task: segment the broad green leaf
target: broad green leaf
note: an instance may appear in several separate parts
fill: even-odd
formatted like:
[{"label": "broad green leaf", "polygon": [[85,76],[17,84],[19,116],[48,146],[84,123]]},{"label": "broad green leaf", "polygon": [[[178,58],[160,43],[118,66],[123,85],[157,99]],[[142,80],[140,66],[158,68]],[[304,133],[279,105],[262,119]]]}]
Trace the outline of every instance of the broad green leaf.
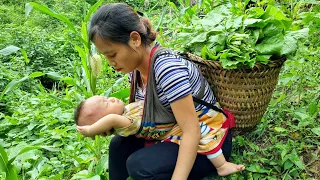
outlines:
[{"label": "broad green leaf", "polygon": [[257,19],[261,17],[265,12],[263,8],[259,7],[255,7],[251,8],[247,10],[248,12],[248,17],[251,18],[257,18]]},{"label": "broad green leaf", "polygon": [[102,174],[105,169],[104,170],[105,164],[109,163],[108,162],[108,160],[107,156],[102,156],[102,157],[99,161],[94,170],[96,172],[94,173],[98,175],[102,175]]},{"label": "broad green leaf", "polygon": [[305,169],[305,167],[303,163],[300,159],[295,149],[293,149],[291,153],[287,155],[288,159],[290,159],[290,161],[294,163],[299,169]]},{"label": "broad green leaf", "polygon": [[284,164],[284,166],[283,164],[284,170],[290,169],[294,164],[290,161],[292,160],[287,159]]},{"label": "broad green leaf", "polygon": [[263,64],[267,64],[268,63],[271,56],[272,55],[259,55],[257,56],[256,57],[256,61],[262,63]]},{"label": "broad green leaf", "polygon": [[125,88],[127,89],[124,89],[110,95],[110,97],[116,97],[116,98],[124,100],[129,97],[130,93],[130,88]]},{"label": "broad green leaf", "polygon": [[284,43],[280,53],[282,55],[286,55],[295,52],[297,50],[298,40],[305,39],[307,38],[309,33],[309,29],[307,28],[302,29],[297,31],[291,31],[284,36]]},{"label": "broad green leaf", "polygon": [[176,11],[180,11],[179,10],[176,5],[172,2],[168,1],[170,2],[166,2]]},{"label": "broad green leaf", "polygon": [[226,17],[219,13],[217,13],[213,11],[211,12],[209,12],[206,16],[206,17],[201,20],[200,21],[201,25],[205,28],[211,28],[217,25],[225,18],[226,18]]},{"label": "broad green leaf", "polygon": [[317,101],[313,101],[309,104],[308,109],[308,113],[312,116],[316,115],[319,111],[320,110],[317,106]]},{"label": "broad green leaf", "polygon": [[5,56],[9,55],[18,51],[19,49],[20,51],[20,48],[12,45],[9,45],[11,46],[7,46],[6,48],[0,50],[0,54],[4,55]]},{"label": "broad green leaf", "polygon": [[295,169],[290,170],[290,172],[289,172],[291,176],[295,177],[299,177],[299,175],[298,171],[294,168]]},{"label": "broad green leaf", "polygon": [[47,146],[28,146],[26,147],[25,147],[19,151],[15,152],[14,152],[11,154],[9,155],[13,157],[8,161],[8,164],[10,164],[14,161],[17,156],[32,150],[39,149],[44,149],[51,150],[55,148],[50,148],[50,145],[49,147]]},{"label": "broad green leaf", "polygon": [[68,18],[62,15],[58,14],[47,7],[34,2],[30,2],[30,5],[34,7],[36,9],[50,16],[60,20],[66,23],[70,30],[71,30],[75,33],[77,33],[77,31],[74,27],[74,26]]},{"label": "broad green leaf", "polygon": [[294,37],[290,36],[285,36],[284,39],[284,43],[280,53],[282,55],[280,56],[286,55],[292,53],[294,53],[297,49],[297,41]]},{"label": "broad green leaf", "polygon": [[285,29],[289,29],[291,25],[292,21],[292,20],[288,18],[284,15],[283,11],[276,7],[271,5],[268,5],[268,6],[265,12],[262,17],[262,19],[266,19],[271,18],[281,21],[281,22],[283,25]]},{"label": "broad green leaf", "polygon": [[99,175],[95,175],[95,176],[88,178],[82,179],[85,180],[100,180],[101,179]]},{"label": "broad green leaf", "polygon": [[310,116],[305,112],[294,112],[294,114],[298,116],[300,120],[304,120],[308,118],[310,118]]},{"label": "broad green leaf", "polygon": [[261,19],[256,19],[250,18],[252,19],[245,19],[243,23],[244,26],[248,26],[256,23],[262,21]]},{"label": "broad green leaf", "polygon": [[83,170],[73,175],[73,178],[72,176],[71,180],[76,179],[83,179],[88,177],[89,176],[89,172],[87,170]]},{"label": "broad green leaf", "polygon": [[268,173],[269,171],[260,167],[258,164],[252,164],[247,168],[246,169],[247,171],[261,173]]},{"label": "broad green leaf", "polygon": [[5,88],[3,92],[2,92],[0,97],[2,97],[6,94],[11,91],[15,88],[18,87],[19,84],[24,81],[30,78],[28,77],[30,76],[26,76],[21,79],[19,80],[12,80]]},{"label": "broad green leaf", "polygon": [[90,7],[88,12],[84,19],[84,22],[88,22],[92,14],[100,7],[103,2],[103,0],[100,0],[98,1],[93,5]]},{"label": "broad green leaf", "polygon": [[7,154],[2,145],[0,145],[0,152],[1,158],[6,165],[8,161],[8,157]]},{"label": "broad green leaf", "polygon": [[69,85],[75,86],[76,84],[76,80],[72,79],[74,78],[69,77],[68,77],[61,78],[61,81],[63,81],[67,83]]},{"label": "broad green leaf", "polygon": [[315,128],[312,129],[310,130],[318,136],[320,136],[320,127]]},{"label": "broad green leaf", "polygon": [[8,170],[7,179],[10,180],[18,180],[18,177],[16,169],[14,165],[12,164],[8,164]]},{"label": "broad green leaf", "polygon": [[207,36],[208,32],[204,32],[197,35],[197,36],[193,38],[189,44],[189,46],[191,46],[195,43],[202,43],[206,41],[207,40]]},{"label": "broad green leaf", "polygon": [[266,38],[263,39],[262,42],[256,45],[256,50],[257,50],[259,54],[266,55],[280,54],[280,50],[282,49],[284,42],[284,38],[283,34],[280,33],[273,36]]},{"label": "broad green leaf", "polygon": [[31,3],[26,3],[25,6],[25,16],[28,17],[33,8],[34,7],[29,4]]},{"label": "broad green leaf", "polygon": [[3,172],[8,173],[9,170],[7,166],[8,162],[8,158],[7,154],[1,144],[0,147],[0,173]]},{"label": "broad green leaf", "polygon": [[43,72],[34,72],[28,76],[30,77],[28,78],[34,78],[39,77],[45,75]]},{"label": "broad green leaf", "polygon": [[262,31],[264,38],[266,38],[274,36],[277,34],[283,34],[284,31],[279,22],[280,21],[270,21],[272,22],[268,22],[270,23],[264,27]]},{"label": "broad green leaf", "polygon": [[60,80],[64,77],[60,76],[57,72],[49,72],[45,74],[48,75],[49,78],[56,80]]},{"label": "broad green leaf", "polygon": [[277,132],[286,132],[287,130],[283,128],[279,127],[275,127],[274,130]]}]

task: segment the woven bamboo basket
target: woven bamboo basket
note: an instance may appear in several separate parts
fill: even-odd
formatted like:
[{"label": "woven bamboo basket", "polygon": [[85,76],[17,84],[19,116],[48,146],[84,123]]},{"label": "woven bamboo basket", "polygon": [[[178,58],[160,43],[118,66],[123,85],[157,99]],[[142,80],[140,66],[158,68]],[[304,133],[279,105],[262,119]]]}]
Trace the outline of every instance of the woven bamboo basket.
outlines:
[{"label": "woven bamboo basket", "polygon": [[200,57],[190,53],[185,53],[186,58],[196,63],[199,67],[203,74],[207,79],[213,90],[221,106],[227,109],[235,115],[235,130],[241,131],[253,129],[261,119],[265,112],[272,96],[273,91],[277,83],[280,70],[286,59],[270,60],[268,64],[264,65],[257,62],[254,68],[244,67],[236,69],[230,70],[223,69],[219,61],[204,60]]}]

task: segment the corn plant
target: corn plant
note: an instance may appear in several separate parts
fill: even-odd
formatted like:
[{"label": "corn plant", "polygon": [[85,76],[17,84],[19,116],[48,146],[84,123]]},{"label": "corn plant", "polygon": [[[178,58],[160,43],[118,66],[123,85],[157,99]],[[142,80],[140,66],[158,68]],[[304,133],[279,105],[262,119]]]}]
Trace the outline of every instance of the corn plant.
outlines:
[{"label": "corn plant", "polygon": [[[76,29],[74,25],[68,18],[53,11],[47,7],[34,2],[26,3],[26,15],[28,16],[32,9],[32,7],[52,17],[57,19],[66,24],[70,31],[72,31],[77,37],[79,42],[81,42],[81,46],[74,44],[75,49],[77,50],[81,59],[81,71],[76,78],[65,77],[61,77],[58,75],[54,76],[54,78],[64,81],[68,84],[77,87],[80,92],[84,94],[87,98],[95,94],[96,94],[96,77],[90,65],[90,53],[91,51],[89,46],[87,29],[90,18],[93,12],[95,12],[98,7],[102,4],[103,0],[100,0],[90,7],[89,11],[84,18],[81,24],[81,32],[79,33]],[[83,83],[86,88],[87,89],[83,89],[81,83]]]}]

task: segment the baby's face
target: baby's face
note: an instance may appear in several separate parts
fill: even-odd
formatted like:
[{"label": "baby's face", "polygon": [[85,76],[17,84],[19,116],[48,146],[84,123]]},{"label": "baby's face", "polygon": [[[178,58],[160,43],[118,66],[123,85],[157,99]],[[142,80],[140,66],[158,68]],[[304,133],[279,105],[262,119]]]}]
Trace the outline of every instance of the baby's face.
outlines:
[{"label": "baby's face", "polygon": [[124,109],[124,103],[120,100],[116,98],[110,97],[112,98],[108,98],[103,96],[94,96],[86,100],[82,111],[81,116],[78,121],[78,125],[82,126],[86,125],[90,125],[96,122],[96,121],[109,114],[117,114],[121,115],[123,113]]}]

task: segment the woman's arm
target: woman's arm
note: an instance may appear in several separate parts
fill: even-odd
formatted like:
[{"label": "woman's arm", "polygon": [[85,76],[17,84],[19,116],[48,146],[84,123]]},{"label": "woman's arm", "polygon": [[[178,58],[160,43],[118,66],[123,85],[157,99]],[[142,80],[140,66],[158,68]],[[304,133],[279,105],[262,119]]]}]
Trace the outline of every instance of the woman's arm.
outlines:
[{"label": "woman's arm", "polygon": [[98,121],[91,125],[83,126],[77,126],[77,130],[84,136],[87,137],[93,137],[96,135],[103,134],[101,133],[108,132],[114,128],[121,128],[129,126],[131,123],[131,121],[127,118],[121,115],[115,114],[110,114],[106,116],[98,120]]},{"label": "woman's arm", "polygon": [[187,179],[192,168],[197,154],[197,150],[200,139],[200,131],[199,122],[196,113],[191,93],[190,94],[172,103],[171,106],[174,115],[180,128],[181,128],[183,134],[178,154],[178,158],[172,178],[172,180],[187,180]]}]

